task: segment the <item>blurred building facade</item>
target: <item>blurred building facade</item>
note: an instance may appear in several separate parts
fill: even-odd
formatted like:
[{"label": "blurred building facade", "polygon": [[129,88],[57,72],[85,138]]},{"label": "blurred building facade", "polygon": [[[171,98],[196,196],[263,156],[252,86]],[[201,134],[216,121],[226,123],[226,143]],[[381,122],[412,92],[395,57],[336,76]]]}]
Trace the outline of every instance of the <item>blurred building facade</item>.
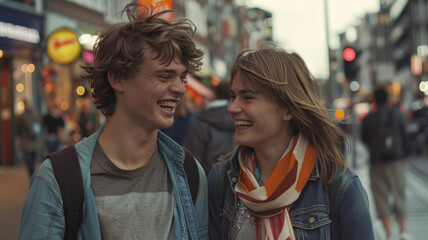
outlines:
[{"label": "blurred building facade", "polygon": [[[82,110],[90,92],[88,84],[80,78],[82,72],[79,66],[83,64],[91,64],[93,60],[92,48],[97,38],[97,30],[123,20],[119,13],[128,2],[136,2],[147,4],[156,4],[158,0],[90,0],[0,0],[0,73],[1,79],[0,104],[1,108],[0,141],[1,163],[5,165],[15,165],[17,156],[15,143],[14,122],[15,116],[21,112],[22,98],[26,97],[41,115],[46,114],[48,103],[58,105],[68,116],[68,130],[72,129],[77,125],[78,119],[74,119]],[[163,1],[167,8],[172,8],[193,21],[197,28],[194,39],[198,47],[205,52],[202,70],[192,76],[188,89],[199,102],[210,97],[209,85],[222,79],[227,79],[234,56],[243,48],[258,48],[263,42],[272,40],[272,14],[262,9],[249,9],[245,6],[238,5],[235,0],[167,0]]]},{"label": "blurred building facade", "polygon": [[[336,53],[336,57],[341,59],[338,63],[338,69],[335,76],[338,83],[342,83],[341,97],[355,95],[355,102],[368,102],[375,87],[379,85],[385,85],[393,97],[393,103],[402,105],[409,112],[428,105],[428,23],[428,0],[380,0],[379,13],[367,13],[358,24],[349,28],[346,32],[340,34],[340,47]],[[359,68],[356,79],[358,86],[354,93],[350,89],[351,83],[345,79],[342,73],[344,72],[342,51],[345,46],[351,46],[358,50],[357,63]]]},{"label": "blurred building facade", "polygon": [[0,158],[6,164],[10,164],[15,154],[15,138],[14,127],[15,113],[24,111],[24,105],[20,100],[26,97],[32,106],[40,106],[40,90],[36,77],[42,63],[42,44],[44,36],[44,21],[42,1],[35,1],[0,1],[0,105],[1,109],[0,134]]}]

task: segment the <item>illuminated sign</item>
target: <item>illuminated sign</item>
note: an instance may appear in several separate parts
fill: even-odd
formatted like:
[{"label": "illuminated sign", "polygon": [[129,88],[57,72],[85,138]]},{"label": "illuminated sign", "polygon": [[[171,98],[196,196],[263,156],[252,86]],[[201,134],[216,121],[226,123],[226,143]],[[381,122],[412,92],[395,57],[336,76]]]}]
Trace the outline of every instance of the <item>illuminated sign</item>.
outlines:
[{"label": "illuminated sign", "polygon": [[71,63],[77,59],[80,55],[82,47],[79,41],[79,37],[73,30],[66,28],[62,28],[55,31],[48,37],[47,44],[47,51],[48,55],[51,59],[53,61],[60,64],[67,64]]},{"label": "illuminated sign", "polygon": [[36,44],[40,42],[40,34],[38,30],[33,28],[26,27],[19,25],[17,25],[10,23],[0,21],[0,37],[4,37],[16,40],[19,40]]},{"label": "illuminated sign", "polygon": [[[168,10],[173,9],[173,0],[138,0],[138,3],[142,5],[146,6],[150,8],[150,4],[153,7],[155,7],[154,14],[164,10]],[[174,15],[171,13],[165,13],[167,14],[163,14],[160,18],[167,20],[171,20],[174,19]]]}]

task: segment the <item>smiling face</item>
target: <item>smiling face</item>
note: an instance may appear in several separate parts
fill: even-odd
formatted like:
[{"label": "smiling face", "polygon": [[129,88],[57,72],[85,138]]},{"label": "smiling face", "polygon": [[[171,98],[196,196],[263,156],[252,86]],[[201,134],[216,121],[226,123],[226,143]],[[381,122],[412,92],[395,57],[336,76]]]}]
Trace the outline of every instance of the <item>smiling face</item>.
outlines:
[{"label": "smiling face", "polygon": [[160,63],[160,61],[152,58],[157,55],[153,53],[146,58],[133,78],[123,81],[110,81],[117,94],[117,103],[114,115],[121,114],[120,118],[124,118],[126,122],[130,122],[131,125],[136,125],[142,127],[148,131],[153,131],[159,129],[170,127],[173,123],[174,112],[177,104],[185,92],[186,77],[189,70],[176,59],[168,65]]},{"label": "smiling face", "polygon": [[292,135],[292,130],[288,121],[292,119],[292,116],[286,108],[282,107],[271,97],[266,93],[255,90],[243,84],[245,78],[239,71],[234,77],[232,83],[228,110],[235,123],[236,131],[235,140],[237,144],[255,148],[263,148],[270,145],[274,145],[289,139]]}]

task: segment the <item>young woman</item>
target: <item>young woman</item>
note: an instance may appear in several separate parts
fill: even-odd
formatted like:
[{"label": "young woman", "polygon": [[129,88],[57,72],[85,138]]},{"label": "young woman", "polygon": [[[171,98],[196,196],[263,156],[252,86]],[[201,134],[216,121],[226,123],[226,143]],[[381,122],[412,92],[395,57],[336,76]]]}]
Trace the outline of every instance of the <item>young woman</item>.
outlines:
[{"label": "young woman", "polygon": [[219,163],[215,165],[208,177],[209,189],[209,206],[210,212],[209,231],[210,239],[317,239],[374,239],[367,195],[358,177],[348,169],[342,151],[342,142],[346,135],[330,117],[325,107],[319,86],[308,70],[302,58],[294,53],[289,53],[281,49],[268,48],[256,51],[245,50],[237,56],[231,71],[231,89],[228,110],[235,123],[236,128],[235,141],[238,146]]}]

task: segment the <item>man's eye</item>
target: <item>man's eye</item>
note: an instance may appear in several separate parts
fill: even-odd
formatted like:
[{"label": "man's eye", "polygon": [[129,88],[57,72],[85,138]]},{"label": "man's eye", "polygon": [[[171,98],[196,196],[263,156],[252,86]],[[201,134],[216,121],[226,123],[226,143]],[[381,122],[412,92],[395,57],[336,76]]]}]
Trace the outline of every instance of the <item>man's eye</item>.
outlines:
[{"label": "man's eye", "polygon": [[172,76],[166,75],[160,75],[159,77],[163,79],[168,79]]}]

